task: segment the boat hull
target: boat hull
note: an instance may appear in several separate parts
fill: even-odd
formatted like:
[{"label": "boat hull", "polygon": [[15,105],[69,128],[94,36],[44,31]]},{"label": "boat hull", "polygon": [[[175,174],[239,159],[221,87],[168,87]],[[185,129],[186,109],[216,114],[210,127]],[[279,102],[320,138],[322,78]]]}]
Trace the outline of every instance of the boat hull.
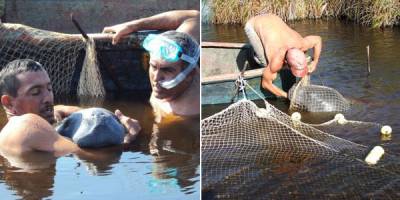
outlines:
[{"label": "boat hull", "polygon": [[[245,97],[250,100],[265,99],[275,98],[275,95],[265,90],[261,86],[261,81],[264,68],[256,63],[253,58],[254,53],[250,45],[242,43],[230,43],[208,42],[202,42],[202,49],[201,65],[202,75],[202,105],[219,104],[223,104],[235,102],[239,99],[244,97],[243,93],[237,93],[236,81],[240,74],[247,83],[254,91],[248,87],[246,88]],[[280,71],[278,78],[274,80],[273,84],[287,92],[296,81],[296,78],[292,75],[288,69],[284,69]]]}]

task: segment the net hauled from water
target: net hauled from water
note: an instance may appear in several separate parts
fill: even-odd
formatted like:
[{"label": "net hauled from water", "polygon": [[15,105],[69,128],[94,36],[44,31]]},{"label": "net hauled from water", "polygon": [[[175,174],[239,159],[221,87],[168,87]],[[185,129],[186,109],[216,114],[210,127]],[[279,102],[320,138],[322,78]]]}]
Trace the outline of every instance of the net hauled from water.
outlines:
[{"label": "net hauled from water", "polygon": [[201,121],[202,134],[202,175],[203,197],[222,199],[286,199],[290,198],[301,199],[346,199],[381,198],[390,199],[400,196],[400,163],[398,158],[390,153],[386,153],[377,165],[370,166],[363,160],[371,148],[328,134],[300,121],[294,121],[286,114],[280,111],[267,102],[265,108],[259,108],[252,102],[245,99],[231,105],[226,109]]},{"label": "net hauled from water", "polygon": [[300,111],[315,112],[344,112],[350,109],[350,104],[339,92],[332,88],[324,86],[311,84],[309,76],[305,76],[300,82],[291,87],[288,93],[288,97],[291,101],[290,106],[290,110]]}]

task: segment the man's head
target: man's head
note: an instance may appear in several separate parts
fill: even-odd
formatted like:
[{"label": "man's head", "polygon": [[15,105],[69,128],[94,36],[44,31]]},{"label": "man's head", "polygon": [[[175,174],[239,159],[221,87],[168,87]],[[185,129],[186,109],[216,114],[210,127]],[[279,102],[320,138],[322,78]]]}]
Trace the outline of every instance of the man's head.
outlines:
[{"label": "man's head", "polygon": [[297,77],[304,77],[308,72],[306,56],[305,56],[304,52],[299,49],[295,48],[292,48],[288,50],[286,55],[286,59],[289,65],[293,75]]},{"label": "man's head", "polygon": [[0,72],[0,84],[1,102],[6,112],[8,117],[22,115],[28,113],[33,113],[39,115],[51,123],[55,122],[53,108],[53,94],[50,79],[46,71],[39,62],[28,59],[18,59],[20,60],[15,60],[7,64]]},{"label": "man's head", "polygon": [[[159,35],[147,38],[144,43],[144,48],[150,52],[150,65],[149,74],[154,96],[159,99],[163,99],[169,101],[175,99],[184,93],[185,90],[189,88],[193,79],[196,74],[196,69],[199,56],[199,45],[191,36],[185,33],[174,31],[168,31]],[[148,43],[145,42],[149,39]]]}]

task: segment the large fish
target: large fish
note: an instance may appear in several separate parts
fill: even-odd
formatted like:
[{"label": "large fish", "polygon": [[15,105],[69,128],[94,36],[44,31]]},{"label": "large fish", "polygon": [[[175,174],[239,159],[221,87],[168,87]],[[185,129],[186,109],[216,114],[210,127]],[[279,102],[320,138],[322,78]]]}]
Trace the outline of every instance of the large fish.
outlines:
[{"label": "large fish", "polygon": [[117,145],[123,143],[125,133],[125,129],[114,114],[107,110],[102,108],[87,108],[74,113],[69,116],[62,121],[60,123],[56,128],[57,132],[64,136],[72,139],[78,146],[86,148],[96,148],[114,145]]}]

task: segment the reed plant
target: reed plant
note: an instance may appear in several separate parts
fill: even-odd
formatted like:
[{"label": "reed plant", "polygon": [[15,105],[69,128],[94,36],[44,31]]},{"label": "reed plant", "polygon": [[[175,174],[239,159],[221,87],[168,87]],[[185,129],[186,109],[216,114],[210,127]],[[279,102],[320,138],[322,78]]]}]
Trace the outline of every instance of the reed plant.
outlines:
[{"label": "reed plant", "polygon": [[3,16],[5,11],[4,12],[5,8],[5,0],[0,0],[0,18]]},{"label": "reed plant", "polygon": [[400,25],[400,0],[205,0],[213,14],[207,21],[217,24],[240,23],[244,23],[250,18],[260,14],[273,13],[285,20],[312,19],[317,19],[323,17],[343,18],[351,20],[364,25],[368,25],[375,28],[396,25]]}]

